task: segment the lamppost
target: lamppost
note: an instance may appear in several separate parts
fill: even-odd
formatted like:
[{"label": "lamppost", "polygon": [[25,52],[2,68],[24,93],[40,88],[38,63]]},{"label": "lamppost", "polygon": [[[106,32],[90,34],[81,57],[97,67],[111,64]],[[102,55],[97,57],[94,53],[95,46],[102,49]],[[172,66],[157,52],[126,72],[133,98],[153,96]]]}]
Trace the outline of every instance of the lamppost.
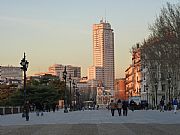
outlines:
[{"label": "lamppost", "polygon": [[147,96],[146,94],[147,98],[147,103],[148,105],[148,100],[149,96],[148,98],[149,93],[148,92],[148,87],[150,86],[146,85],[145,88],[146,86],[146,92]]},{"label": "lamppost", "polygon": [[24,56],[21,61],[20,64],[22,67],[21,68],[24,72],[24,104],[26,101],[26,95],[27,97],[26,92],[26,73],[28,66],[29,63],[26,59],[25,53],[24,51]]},{"label": "lamppost", "polygon": [[158,83],[156,79],[155,82],[155,96],[156,104],[156,109],[157,107],[157,103],[158,105],[157,100],[157,95]]},{"label": "lamppost", "polygon": [[66,80],[67,76],[66,65],[63,72],[63,79],[65,80],[65,84],[64,97],[64,113],[68,113],[67,106],[67,99],[66,86]]},{"label": "lamppost", "polygon": [[169,103],[171,100],[171,94],[170,89],[171,77],[169,73],[167,80],[168,82],[168,93],[169,97],[168,95],[169,99]]},{"label": "lamppost", "polygon": [[72,81],[74,91],[73,94],[73,102],[74,100],[73,105],[73,109],[75,112],[75,99],[76,89],[76,85],[73,79],[73,83]]},{"label": "lamppost", "polygon": [[76,84],[76,100],[77,104],[76,105],[78,111],[80,108],[79,96],[80,96],[79,90]]},{"label": "lamppost", "polygon": [[69,77],[70,89],[70,110],[68,111],[72,111],[72,100],[71,87],[71,83],[72,79],[71,78],[71,73]]}]

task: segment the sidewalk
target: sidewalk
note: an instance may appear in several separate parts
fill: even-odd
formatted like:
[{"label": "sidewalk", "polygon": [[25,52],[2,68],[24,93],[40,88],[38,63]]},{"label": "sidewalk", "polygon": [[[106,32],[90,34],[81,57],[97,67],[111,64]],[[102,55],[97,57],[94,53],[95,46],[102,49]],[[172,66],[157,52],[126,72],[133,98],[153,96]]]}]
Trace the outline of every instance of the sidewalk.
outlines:
[{"label": "sidewalk", "polygon": [[44,113],[44,116],[36,116],[35,112],[30,114],[30,121],[25,121],[25,118],[21,118],[22,114],[4,115],[0,117],[0,135],[162,135],[177,135],[180,131],[180,112],[174,115],[173,111],[161,112],[155,110],[151,110],[145,111],[147,110],[135,111],[136,112],[129,111],[128,116],[118,116],[117,112],[116,110],[115,115],[116,116],[112,117],[110,111],[106,110],[94,110],[78,111],[65,113],[61,110],[55,113],[51,112]]},{"label": "sidewalk", "polygon": [[30,113],[30,120],[25,122],[25,118],[22,118],[22,114],[18,114],[6,115],[0,116],[0,126],[17,125],[30,125],[51,124],[97,124],[112,123],[116,124],[127,123],[148,124],[148,123],[167,124],[180,124],[180,112],[177,112],[177,114],[174,114],[173,111],[161,112],[160,112],[156,110],[147,110],[149,111],[143,110],[138,110],[133,112],[131,111],[128,112],[128,116],[118,116],[118,115],[116,110],[115,115],[116,116],[112,117],[110,111],[106,110],[94,110],[78,111],[66,113],[62,112],[64,111],[62,110],[59,111],[54,113],[55,112],[46,112],[45,111],[44,116],[38,116],[37,117],[35,113]]},{"label": "sidewalk", "polygon": [[180,132],[179,123],[178,125],[170,124],[172,125],[166,124],[52,124],[50,125],[42,125],[14,126],[0,126],[0,134],[3,135],[178,135]]}]

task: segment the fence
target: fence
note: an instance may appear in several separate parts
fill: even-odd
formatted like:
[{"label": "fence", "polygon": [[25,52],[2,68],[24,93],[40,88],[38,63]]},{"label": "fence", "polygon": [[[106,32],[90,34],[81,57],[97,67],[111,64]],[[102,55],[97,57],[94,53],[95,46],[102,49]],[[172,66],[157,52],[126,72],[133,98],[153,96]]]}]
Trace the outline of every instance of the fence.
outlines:
[{"label": "fence", "polygon": [[14,107],[13,106],[3,107],[0,106],[0,115],[11,114],[21,113],[22,111],[22,107],[18,106]]}]

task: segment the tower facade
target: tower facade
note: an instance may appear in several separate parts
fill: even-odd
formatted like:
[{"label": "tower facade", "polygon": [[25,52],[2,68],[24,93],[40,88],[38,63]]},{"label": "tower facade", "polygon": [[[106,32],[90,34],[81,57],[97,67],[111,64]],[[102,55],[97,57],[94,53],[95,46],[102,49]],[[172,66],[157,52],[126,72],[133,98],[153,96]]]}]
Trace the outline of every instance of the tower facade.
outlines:
[{"label": "tower facade", "polygon": [[[94,78],[92,79],[98,79],[96,80],[101,81],[105,89],[114,90],[114,80],[115,76],[114,65],[114,33],[112,28],[111,30],[111,26],[110,23],[104,22],[101,20],[99,24],[94,24],[93,27],[93,66],[99,68],[93,68],[96,69],[102,69],[100,70],[94,70],[95,72]],[[102,80],[98,80],[100,77]],[[91,70],[92,72],[92,67]]]}]

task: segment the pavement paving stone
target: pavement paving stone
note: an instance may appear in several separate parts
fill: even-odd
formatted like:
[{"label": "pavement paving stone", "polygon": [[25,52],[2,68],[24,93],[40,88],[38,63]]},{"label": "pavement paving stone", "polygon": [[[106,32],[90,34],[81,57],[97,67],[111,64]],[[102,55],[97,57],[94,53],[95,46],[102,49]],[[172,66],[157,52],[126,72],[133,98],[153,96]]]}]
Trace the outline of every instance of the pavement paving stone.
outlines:
[{"label": "pavement paving stone", "polygon": [[129,124],[125,123],[127,124],[60,124],[40,125],[30,125],[22,126],[24,125],[18,126],[0,126],[0,134],[3,135],[179,135],[180,131],[180,124],[131,124],[133,123]]},{"label": "pavement paving stone", "polygon": [[110,111],[106,110],[79,111],[71,112],[65,114],[62,109],[59,111],[54,113],[52,112],[48,113],[44,113],[44,116],[37,117],[35,113],[30,113],[30,121],[25,121],[25,119],[21,117],[21,114],[17,114],[0,116],[0,135],[180,135],[180,113],[174,114],[173,111],[161,112],[154,110],[147,110],[149,111],[142,110],[133,112],[129,111],[127,116],[118,116],[117,111],[114,117],[111,116]]}]

